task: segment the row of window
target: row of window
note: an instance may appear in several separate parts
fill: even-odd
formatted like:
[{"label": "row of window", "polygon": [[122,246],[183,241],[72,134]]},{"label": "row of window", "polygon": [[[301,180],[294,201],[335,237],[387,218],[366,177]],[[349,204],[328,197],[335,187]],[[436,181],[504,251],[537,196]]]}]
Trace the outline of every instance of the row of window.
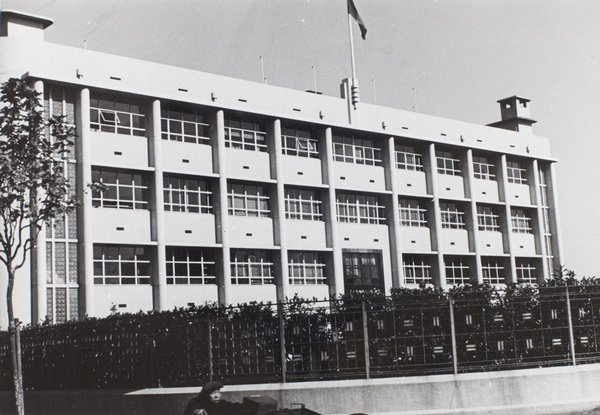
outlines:
[{"label": "row of window", "polygon": [[[90,128],[94,130],[131,135],[145,135],[146,126],[144,105],[141,100],[92,92],[90,100]],[[202,144],[210,144],[210,125],[206,115],[195,109],[165,103],[161,110],[161,122],[162,138],[166,140]],[[264,152],[268,151],[266,122],[262,120],[228,114],[224,117],[225,127],[225,147]],[[335,132],[333,136],[333,156],[335,161],[376,166],[382,166],[382,150],[374,139],[355,134]],[[315,129],[310,127],[300,127],[292,125],[282,125],[281,141],[283,154],[302,157],[320,158],[318,141]],[[395,144],[395,162],[398,169],[424,171],[422,154],[420,149],[415,145]],[[436,150],[437,173],[458,176],[462,175],[461,160],[452,150]],[[484,155],[473,155],[473,168],[475,179],[496,180],[495,165]],[[519,160],[507,160],[507,175],[508,183],[527,184],[526,170]]]},{"label": "row of window", "polygon": [[[96,188],[93,192],[92,203],[94,207],[134,209],[148,209],[148,180],[144,174],[110,169],[94,168],[91,179],[102,184],[102,189]],[[208,181],[197,178],[165,175],[164,180],[164,211],[195,213],[213,213],[212,193]],[[352,223],[386,224],[385,205],[379,196],[372,195],[338,192],[336,196],[337,218],[339,222]],[[264,186],[255,184],[229,183],[227,192],[228,212],[231,216],[271,217],[270,199]],[[310,189],[285,187],[285,214],[287,219],[319,221],[323,220],[322,203],[317,192]],[[426,202],[421,199],[399,198],[400,225],[404,226],[423,227],[428,226]],[[441,201],[440,205],[442,229],[466,229],[465,213],[461,204]],[[500,232],[499,217],[496,206],[477,205],[478,230],[485,231]],[[525,209],[511,208],[511,222],[513,233],[532,233],[531,216]]]},{"label": "row of window", "polygon": [[[147,209],[147,184],[140,174],[123,173],[107,170],[95,170],[93,178],[105,186],[105,191],[94,191],[93,206],[100,207]],[[206,181],[197,179],[165,176],[164,185],[165,210],[177,212],[212,213],[211,195]],[[337,204],[339,222],[385,224],[384,207],[376,196],[349,194],[339,194]],[[228,210],[230,215],[241,216],[270,217],[269,198],[265,193],[263,186],[233,183],[228,187]],[[304,189],[286,188],[285,201],[287,219],[322,220],[321,202],[313,190]],[[426,211],[421,200],[400,198],[399,205],[402,226],[427,227]],[[456,203],[441,202],[442,228],[461,229],[465,228],[464,213]],[[478,220],[479,230],[488,231],[500,231],[498,216],[491,206],[478,206]],[[512,223],[514,233],[531,233],[530,220],[524,210],[513,208]]]},{"label": "row of window", "polygon": [[[125,285],[151,284],[151,264],[152,248],[137,246],[99,245],[94,245],[94,283],[100,285],[114,284]],[[167,284],[184,285],[197,285],[216,284],[216,256],[214,250],[191,247],[166,247],[166,268]],[[270,252],[261,250],[255,251],[237,249],[232,251],[230,264],[232,285],[257,285],[274,284],[273,263]],[[326,284],[325,263],[321,253],[310,252],[290,252],[288,257],[289,283],[296,285],[307,285]]]},{"label": "row of window", "polygon": [[[446,283],[450,285],[461,285],[473,283],[474,275],[471,271],[474,264],[474,258],[470,257],[456,256],[444,256],[444,266],[446,277]],[[432,266],[430,259],[423,255],[403,255],[403,266],[406,284],[418,284],[420,285],[433,283],[431,273]],[[505,264],[504,258],[484,257],[481,259],[482,273],[482,279],[484,283],[495,285],[506,283]],[[517,258],[515,269],[518,283],[530,284],[537,283],[539,271],[534,261],[527,258]]]},{"label": "row of window", "polygon": [[[138,246],[94,245],[94,284],[118,284],[129,285],[150,284],[152,248]],[[167,285],[200,285],[217,284],[217,262],[215,250],[190,247],[166,247],[166,267]],[[235,285],[267,285],[274,284],[274,262],[270,251],[234,249],[231,253],[230,269],[231,273],[231,283]],[[343,259],[344,279],[347,289],[384,289],[381,255],[380,251],[350,252],[344,252]],[[293,285],[327,285],[325,255],[317,252],[295,252],[288,252],[288,273],[289,283]],[[405,254],[403,258],[403,267],[406,284],[432,284],[432,270],[433,256]],[[444,256],[444,265],[447,284],[472,284],[472,270],[474,258],[461,256]],[[505,284],[505,258],[482,257],[483,283],[496,284]],[[538,276],[538,268],[534,260],[526,258],[516,258],[516,275],[519,283],[536,283]]]}]

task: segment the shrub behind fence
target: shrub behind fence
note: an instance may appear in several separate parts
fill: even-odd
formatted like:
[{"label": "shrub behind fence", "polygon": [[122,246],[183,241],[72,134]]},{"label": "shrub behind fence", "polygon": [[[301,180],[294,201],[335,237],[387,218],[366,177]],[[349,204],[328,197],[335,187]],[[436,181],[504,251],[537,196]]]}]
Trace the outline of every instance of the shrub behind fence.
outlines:
[{"label": "shrub behind fence", "polygon": [[[204,307],[160,313],[121,315],[51,326],[26,328],[21,332],[25,388],[30,389],[66,389],[166,387],[200,385],[209,380],[220,380],[231,383],[281,382],[326,379],[344,379],[492,370],[571,364],[600,361],[600,285],[553,286],[552,287],[512,289],[502,292],[489,289],[459,289],[444,293],[427,290],[398,290],[390,297],[356,295],[326,302],[311,302],[295,298],[284,304],[258,304],[227,308]],[[0,386],[5,389],[12,388],[8,334],[0,333]]]}]

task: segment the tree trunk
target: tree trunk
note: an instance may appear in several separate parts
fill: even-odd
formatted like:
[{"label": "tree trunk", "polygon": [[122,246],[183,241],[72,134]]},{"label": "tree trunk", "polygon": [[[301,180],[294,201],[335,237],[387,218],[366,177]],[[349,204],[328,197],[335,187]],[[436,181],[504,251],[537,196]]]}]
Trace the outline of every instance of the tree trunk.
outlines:
[{"label": "tree trunk", "polygon": [[13,302],[12,301],[13,288],[15,279],[15,270],[9,267],[8,285],[7,292],[7,307],[9,322],[9,330],[11,342],[11,355],[13,374],[14,393],[15,401],[15,407],[17,415],[24,415],[24,397],[23,382],[21,360],[20,333],[18,333],[18,320],[14,318]]}]

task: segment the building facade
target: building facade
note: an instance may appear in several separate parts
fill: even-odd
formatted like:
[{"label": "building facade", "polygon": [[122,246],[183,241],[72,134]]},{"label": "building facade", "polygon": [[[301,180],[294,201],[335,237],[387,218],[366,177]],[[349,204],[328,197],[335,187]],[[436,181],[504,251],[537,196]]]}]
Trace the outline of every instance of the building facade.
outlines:
[{"label": "building facade", "polygon": [[[272,86],[45,42],[42,35],[51,20],[4,10],[1,21],[0,70],[3,80],[11,76],[27,79],[42,93],[47,115],[64,114],[76,128],[76,141],[67,170],[81,204],[77,212],[46,226],[32,255],[31,268],[23,271],[15,292],[20,319],[61,321],[86,316],[104,316],[116,311],[164,310],[212,301],[224,304],[257,301],[277,301],[293,296],[327,298],[331,294],[374,288],[387,292],[394,287],[416,287],[427,283],[439,287],[470,283],[534,283],[547,279],[562,261],[554,168],[547,138],[533,135],[529,100],[515,96],[500,101],[502,120],[488,127],[353,101],[351,80],[344,80],[342,98]],[[100,182],[102,189],[88,186]]]}]

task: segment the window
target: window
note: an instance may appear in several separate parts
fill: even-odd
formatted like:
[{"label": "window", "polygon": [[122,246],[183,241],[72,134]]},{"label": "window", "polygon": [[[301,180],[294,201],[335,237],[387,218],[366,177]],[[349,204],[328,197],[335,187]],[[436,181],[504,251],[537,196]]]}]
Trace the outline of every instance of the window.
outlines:
[{"label": "window", "polygon": [[379,200],[377,196],[345,193],[338,193],[336,203],[338,222],[356,223],[385,224],[385,207]]},{"label": "window", "polygon": [[404,145],[396,144],[395,149],[396,167],[399,169],[411,170],[416,171],[424,171],[422,156],[416,149],[415,146],[409,145]]},{"label": "window", "polygon": [[473,162],[474,176],[476,179],[489,180],[495,180],[495,166],[489,162],[488,157],[478,156],[473,156]]},{"label": "window", "polygon": [[46,240],[46,253],[45,270],[47,317],[50,321],[59,323],[78,319],[78,262],[77,217],[76,211],[71,213],[59,215],[55,218],[48,221],[45,228]]},{"label": "window", "polygon": [[447,284],[456,285],[462,285],[471,283],[470,269],[469,264],[469,259],[465,257],[455,256],[446,256],[444,260],[446,279]]},{"label": "window", "polygon": [[325,262],[320,253],[306,252],[289,252],[288,255],[289,283],[296,285],[319,285],[326,284],[325,269]]},{"label": "window", "polygon": [[465,229],[464,217],[464,213],[458,205],[454,203],[448,202],[440,202],[441,218],[441,222],[442,228],[447,229]]},{"label": "window", "polygon": [[498,215],[493,207],[487,206],[477,205],[478,230],[483,231],[500,232],[500,228],[498,222]]},{"label": "window", "polygon": [[438,173],[446,175],[459,176],[461,175],[460,160],[455,157],[453,153],[449,151],[440,150],[436,150],[437,168]]},{"label": "window", "polygon": [[207,122],[205,115],[194,109],[181,107],[171,104],[164,104],[161,109],[161,123],[162,139],[180,142],[199,144],[210,144],[210,126]]},{"label": "window", "polygon": [[[75,90],[48,83],[44,84],[44,110],[45,114],[48,118],[62,116],[64,117],[64,122],[70,127],[76,128],[75,121],[75,111],[76,103]],[[66,148],[67,152],[61,155],[62,160],[67,160],[74,161],[76,155],[75,140],[71,140],[73,141]],[[52,136],[48,138],[54,143],[56,138]],[[50,314],[47,318],[51,318]],[[66,321],[66,315],[64,321]]]},{"label": "window", "polygon": [[231,148],[265,152],[267,151],[266,136],[266,131],[265,122],[243,117],[225,116],[225,146]]},{"label": "window", "polygon": [[516,208],[511,208],[511,215],[512,233],[525,233],[532,234],[531,221],[531,217],[527,214],[525,210]]},{"label": "window", "polygon": [[198,213],[212,213],[212,194],[208,189],[207,181],[194,178],[164,175],[164,211]]},{"label": "window", "polygon": [[309,128],[299,128],[284,126],[282,129],[282,153],[288,155],[313,158],[319,158],[318,143],[313,129]]},{"label": "window", "polygon": [[431,266],[427,263],[422,255],[403,255],[403,264],[405,280],[405,284],[432,284],[432,279],[430,274]]},{"label": "window", "polygon": [[137,246],[99,245],[94,245],[93,250],[94,276],[94,284],[104,285],[113,284],[150,284],[151,275],[150,270],[150,249],[145,247]]},{"label": "window", "polygon": [[377,252],[356,252],[344,251],[343,254],[344,269],[345,287],[347,291],[378,289],[383,289],[383,274],[381,268],[381,254]]},{"label": "window", "polygon": [[322,220],[321,203],[315,191],[307,189],[290,188],[286,186],[285,191],[285,205],[286,219],[307,220],[318,221]]},{"label": "window", "polygon": [[92,180],[93,182],[102,184],[103,189],[92,189],[92,205],[95,207],[129,209],[148,209],[148,179],[144,173],[127,171],[105,168],[92,168]]},{"label": "window", "polygon": [[233,250],[231,257],[231,272],[232,284],[243,285],[263,285],[274,284],[273,269],[273,263],[269,253],[264,251]]},{"label": "window", "polygon": [[508,182],[510,183],[523,184],[527,184],[526,173],[526,169],[522,168],[522,164],[520,161],[512,160],[507,160],[507,174]]},{"label": "window", "polygon": [[517,282],[525,284],[533,284],[537,283],[537,271],[535,265],[532,260],[525,258],[516,258],[516,268]]},{"label": "window", "polygon": [[483,282],[485,283],[494,285],[499,284],[503,284],[505,281],[504,267],[500,259],[496,258],[481,258],[482,264]]},{"label": "window", "polygon": [[144,109],[144,105],[142,101],[127,97],[92,92],[90,95],[90,128],[99,131],[129,135],[140,136],[144,136],[146,131]]},{"label": "window", "polygon": [[413,199],[399,198],[399,204],[400,222],[401,226],[422,227],[427,227],[427,221],[426,217],[427,211],[424,206],[424,201],[417,199]]},{"label": "window", "polygon": [[182,284],[186,285],[193,284],[216,284],[216,265],[214,252],[210,250],[198,248],[174,247],[166,247],[166,268],[167,284]]},{"label": "window", "polygon": [[381,155],[381,149],[377,147],[373,139],[360,138],[350,134],[337,134],[333,136],[333,144],[334,160],[343,162],[376,166],[382,166]]},{"label": "window", "polygon": [[265,217],[270,217],[269,202],[269,198],[265,193],[263,186],[259,185],[250,185],[238,183],[228,183],[228,211],[229,215],[236,216]]}]

